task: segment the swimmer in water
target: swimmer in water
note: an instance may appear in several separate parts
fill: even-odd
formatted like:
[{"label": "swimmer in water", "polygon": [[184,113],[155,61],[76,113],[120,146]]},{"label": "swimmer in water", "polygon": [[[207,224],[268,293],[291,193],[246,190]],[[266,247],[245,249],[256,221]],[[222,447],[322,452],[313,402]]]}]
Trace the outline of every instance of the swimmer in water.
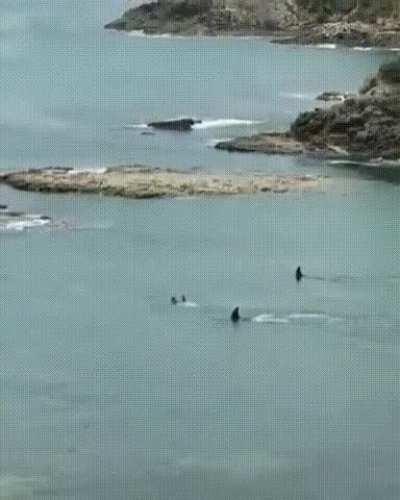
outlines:
[{"label": "swimmer in water", "polygon": [[171,298],[171,303],[172,305],[176,305],[178,302],[175,296],[174,296],[172,297]]}]

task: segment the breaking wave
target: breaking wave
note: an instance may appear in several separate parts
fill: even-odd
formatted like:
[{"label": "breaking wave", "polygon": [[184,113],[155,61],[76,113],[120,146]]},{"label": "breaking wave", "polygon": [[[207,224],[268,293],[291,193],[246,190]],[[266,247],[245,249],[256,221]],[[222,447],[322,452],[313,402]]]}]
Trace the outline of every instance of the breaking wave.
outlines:
[{"label": "breaking wave", "polygon": [[259,121],[246,120],[240,119],[216,119],[212,120],[205,120],[200,123],[193,125],[193,129],[222,128],[236,126],[251,126],[260,123]]}]

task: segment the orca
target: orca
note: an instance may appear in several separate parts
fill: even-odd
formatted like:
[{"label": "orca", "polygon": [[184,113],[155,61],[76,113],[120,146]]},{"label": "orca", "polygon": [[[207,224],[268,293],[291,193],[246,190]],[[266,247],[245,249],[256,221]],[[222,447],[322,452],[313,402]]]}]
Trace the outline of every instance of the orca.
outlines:
[{"label": "orca", "polygon": [[301,269],[300,265],[296,270],[295,277],[296,275],[296,279],[299,283],[303,277],[304,276],[301,270]]},{"label": "orca", "polygon": [[239,307],[236,307],[232,312],[230,317],[231,321],[235,323],[239,321],[240,320]]},{"label": "orca", "polygon": [[186,302],[186,298],[185,295],[182,295],[181,298],[181,302],[184,303]]}]

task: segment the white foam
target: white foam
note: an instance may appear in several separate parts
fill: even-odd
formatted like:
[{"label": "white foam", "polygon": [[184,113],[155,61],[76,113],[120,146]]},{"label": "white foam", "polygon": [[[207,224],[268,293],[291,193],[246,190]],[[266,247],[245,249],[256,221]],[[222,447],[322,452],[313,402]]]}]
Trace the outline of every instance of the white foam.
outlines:
[{"label": "white foam", "polygon": [[293,313],[288,316],[292,320],[311,320],[333,322],[341,321],[341,319],[336,317],[332,317],[324,313]]},{"label": "white foam", "polygon": [[281,95],[287,98],[299,100],[305,100],[310,101],[315,100],[315,97],[313,95],[301,93],[297,93],[283,92],[285,93],[281,93]]},{"label": "white foam", "polygon": [[372,47],[354,47],[353,50],[358,51],[371,51],[375,49]]},{"label": "white foam", "polygon": [[126,129],[145,129],[149,128],[147,124],[142,123],[140,124],[129,124],[124,126],[123,128]]},{"label": "white foam", "polygon": [[24,230],[28,228],[40,227],[49,224],[50,220],[34,219],[30,219],[26,220],[21,220],[13,222],[9,222],[1,226],[1,222],[0,225],[0,229],[2,226],[3,230],[10,231],[15,231],[19,232]]},{"label": "white foam", "polygon": [[221,128],[227,127],[238,126],[249,126],[254,125],[261,122],[256,121],[239,119],[215,119],[211,120],[205,120],[200,123],[194,124],[192,128],[195,129]]},{"label": "white foam", "polygon": [[330,43],[327,43],[323,44],[318,44],[314,46],[312,44],[311,47],[314,47],[318,49],[322,49],[333,50],[337,48],[337,45],[335,44]]},{"label": "white foam", "polygon": [[145,37],[147,36],[144,32],[143,30],[132,30],[127,33],[126,32],[127,36],[134,37]]},{"label": "white foam", "polygon": [[179,38],[185,38],[185,37],[177,35],[173,35],[168,33],[158,34],[148,34],[143,31],[143,30],[134,30],[129,32],[126,34],[130,37],[151,38],[160,38],[164,39]]},{"label": "white foam", "polygon": [[221,142],[227,142],[232,140],[232,137],[225,137],[227,138],[213,139],[211,140],[206,143],[206,146],[211,148],[215,148],[216,145]]},{"label": "white foam", "polygon": [[323,313],[292,313],[294,314],[290,314],[289,317],[291,319],[326,319],[327,317],[327,315]]},{"label": "white foam", "polygon": [[251,319],[253,322],[260,323],[270,323],[285,324],[290,322],[287,318],[278,318],[273,316],[275,315],[271,314],[261,314]]},{"label": "white foam", "polygon": [[188,301],[184,301],[186,302],[179,302],[177,305],[179,306],[191,308],[196,308],[200,306],[196,303]]},{"label": "white foam", "polygon": [[107,168],[86,168],[82,169],[77,169],[69,170],[67,173],[67,175],[78,175],[84,173],[103,174],[107,172]]}]

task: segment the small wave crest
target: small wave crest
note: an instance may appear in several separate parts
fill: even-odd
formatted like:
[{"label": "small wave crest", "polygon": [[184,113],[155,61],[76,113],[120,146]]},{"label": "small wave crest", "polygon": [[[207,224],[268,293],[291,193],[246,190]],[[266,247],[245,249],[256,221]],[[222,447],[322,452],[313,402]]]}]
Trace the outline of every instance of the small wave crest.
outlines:
[{"label": "small wave crest", "polygon": [[40,227],[47,225],[50,222],[47,220],[34,219],[32,220],[23,220],[15,222],[9,222],[5,224],[2,225],[0,221],[0,228],[4,231],[14,231],[19,232],[29,228]]},{"label": "small wave crest", "polygon": [[272,314],[261,314],[251,319],[253,322],[260,323],[267,323],[286,324],[290,321],[286,318],[280,318],[276,317]]},{"label": "small wave crest", "polygon": [[128,129],[126,130],[133,129],[145,129],[149,128],[147,124],[141,123],[139,124],[131,124],[125,125],[124,124],[123,129]]},{"label": "small wave crest", "polygon": [[335,321],[340,321],[340,318],[334,317],[331,316],[325,313],[293,313],[288,316],[290,320],[300,320],[298,321],[307,320],[326,321],[330,322]]},{"label": "small wave crest", "polygon": [[263,313],[252,318],[251,321],[257,323],[264,323],[287,324],[293,321],[305,321],[309,320],[314,321],[326,321],[330,322],[335,321],[339,321],[339,318],[332,317],[325,313],[292,313],[285,317],[277,317],[273,314],[269,313]]},{"label": "small wave crest", "polygon": [[190,308],[196,308],[200,306],[198,304],[194,302],[187,301],[185,302],[181,302],[177,304],[178,306]]},{"label": "small wave crest", "polygon": [[311,101],[315,100],[315,96],[309,94],[303,93],[288,92],[285,92],[281,93],[281,95],[286,98],[291,99],[307,101]]},{"label": "small wave crest", "polygon": [[127,33],[127,36],[135,38],[135,37],[146,38],[160,38],[165,39],[180,38],[184,38],[183,36],[168,34],[170,33],[156,34],[148,34],[143,31],[145,30],[132,30]]},{"label": "small wave crest", "polygon": [[50,224],[50,218],[39,214],[32,214],[20,212],[4,211],[0,213],[0,231],[20,232],[24,230],[29,228],[40,227]]},{"label": "small wave crest", "polygon": [[320,49],[333,50],[337,48],[337,45],[332,43],[321,43],[323,44],[319,44],[315,45],[315,48]]}]

